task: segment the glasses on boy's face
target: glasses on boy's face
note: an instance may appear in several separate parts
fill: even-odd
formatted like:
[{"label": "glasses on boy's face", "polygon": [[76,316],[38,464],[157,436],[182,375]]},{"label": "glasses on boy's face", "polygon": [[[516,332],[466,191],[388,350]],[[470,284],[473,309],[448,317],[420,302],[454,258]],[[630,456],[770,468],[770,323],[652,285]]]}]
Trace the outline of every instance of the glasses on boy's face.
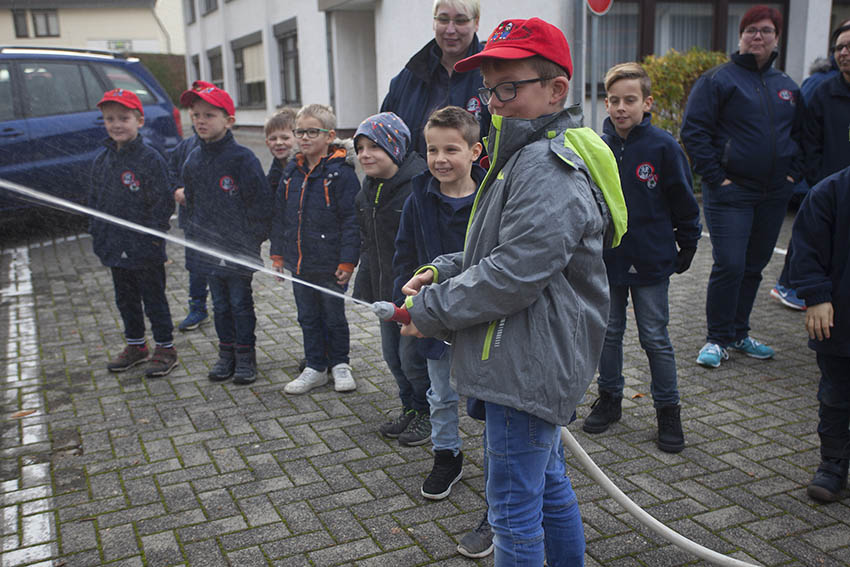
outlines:
[{"label": "glasses on boy's face", "polygon": [[771,37],[776,33],[776,29],[771,27],[755,28],[757,27],[747,27],[743,32],[744,35],[750,36],[754,36],[759,33],[764,37]]},{"label": "glasses on boy's face", "polygon": [[500,83],[491,88],[482,87],[478,89],[478,94],[481,101],[485,105],[489,104],[493,94],[501,103],[509,102],[517,97],[517,87],[520,85],[549,80],[549,78],[541,77],[537,78],[517,81],[508,81]]},{"label": "glasses on boy's face", "polygon": [[449,15],[442,14],[434,17],[435,22],[440,26],[444,27],[449,25],[450,23],[454,23],[455,27],[463,27],[469,24],[472,20],[472,19],[464,15],[455,16],[454,18],[447,16]]},{"label": "glasses on boy's face", "polygon": [[850,50],[850,43],[845,43],[841,44],[836,44],[833,49],[833,50],[835,54],[839,54],[845,50],[846,48],[849,52]]},{"label": "glasses on boy's face", "polygon": [[322,128],[309,128],[305,129],[297,129],[293,130],[293,133],[296,138],[301,138],[305,137],[312,139],[316,138],[321,133],[326,133],[330,131],[330,130]]}]

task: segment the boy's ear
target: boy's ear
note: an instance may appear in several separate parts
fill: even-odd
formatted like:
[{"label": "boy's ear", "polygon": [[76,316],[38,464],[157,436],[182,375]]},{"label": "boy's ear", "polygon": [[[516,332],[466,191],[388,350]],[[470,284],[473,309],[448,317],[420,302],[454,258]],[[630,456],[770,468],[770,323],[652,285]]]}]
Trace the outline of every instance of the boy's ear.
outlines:
[{"label": "boy's ear", "polygon": [[647,112],[651,110],[654,101],[653,97],[650,95],[644,98],[643,107],[645,112]]},{"label": "boy's ear", "polygon": [[327,133],[331,142],[336,139],[336,134],[335,129],[329,129],[329,131]]},{"label": "boy's ear", "polygon": [[560,104],[563,99],[565,99],[569,91],[569,80],[563,76],[558,76],[550,80],[550,85],[552,89],[552,93],[551,104]]},{"label": "boy's ear", "polygon": [[231,115],[228,115],[226,121],[226,128],[230,128],[234,125],[235,121],[235,116]]},{"label": "boy's ear", "polygon": [[477,142],[471,147],[472,151],[473,161],[477,160],[481,154],[483,150],[483,146],[481,142]]},{"label": "boy's ear", "polygon": [[138,123],[139,127],[140,127],[144,126],[145,122],[145,119],[143,115],[139,115],[138,117],[137,115]]},{"label": "boy's ear", "polygon": [[608,109],[610,105],[608,97],[606,96],[604,100],[604,102],[606,110]]}]

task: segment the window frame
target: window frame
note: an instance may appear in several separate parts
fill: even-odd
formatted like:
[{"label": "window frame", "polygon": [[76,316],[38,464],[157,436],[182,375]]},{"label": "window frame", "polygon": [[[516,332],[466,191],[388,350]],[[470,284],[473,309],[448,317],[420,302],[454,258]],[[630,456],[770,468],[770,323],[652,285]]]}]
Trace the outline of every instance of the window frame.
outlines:
[{"label": "window frame", "polygon": [[191,25],[197,21],[197,16],[195,4],[195,0],[183,0],[184,16],[186,21],[186,25]]},{"label": "window frame", "polygon": [[[29,19],[27,16],[27,11],[22,9],[11,9],[14,29],[16,38],[30,38],[29,27]],[[24,30],[20,30],[22,26]]]},{"label": "window frame", "polygon": [[[284,106],[301,106],[300,77],[300,52],[298,44],[298,31],[296,18],[291,18],[273,26],[273,31],[277,44],[277,50],[280,86],[280,103]],[[286,41],[294,41],[294,49],[286,51]],[[294,84],[291,85],[286,72],[291,68],[293,69],[292,79]]]},{"label": "window frame", "polygon": [[[237,107],[249,109],[256,108],[266,108],[267,101],[266,96],[266,86],[268,78],[263,71],[263,80],[245,83],[245,72],[243,54],[245,49],[257,46],[263,51],[262,31],[257,31],[232,41],[230,45],[233,56],[234,70],[237,98]],[[265,60],[265,52],[262,56]]]},{"label": "window frame", "polygon": [[202,7],[201,8],[201,12],[202,16],[206,16],[218,10],[218,0],[201,0]]},{"label": "window frame", "polygon": [[[60,37],[60,28],[59,23],[58,10],[54,9],[35,9],[30,11],[33,24],[33,37]],[[39,32],[38,17],[45,17],[45,22],[47,29],[47,34],[40,34]],[[55,21],[55,33],[51,33],[51,15]]]}]

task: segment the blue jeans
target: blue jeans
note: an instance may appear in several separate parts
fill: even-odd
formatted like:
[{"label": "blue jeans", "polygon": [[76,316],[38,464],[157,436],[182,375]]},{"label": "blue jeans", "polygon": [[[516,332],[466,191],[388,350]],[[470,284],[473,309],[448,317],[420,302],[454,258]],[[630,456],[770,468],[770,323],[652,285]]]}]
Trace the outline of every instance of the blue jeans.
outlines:
[{"label": "blue jeans", "polygon": [[789,182],[775,191],[763,191],[743,188],[733,183],[724,187],[703,186],[703,205],[706,223],[709,228],[714,262],[708,284],[706,303],[707,329],[707,341],[724,346],[748,336],[750,314],[762,277],[762,271],[771,258],[784,217],[793,187]]},{"label": "blue jeans", "polygon": [[189,271],[189,299],[206,301],[207,295],[207,278],[206,273],[194,271]]},{"label": "blue jeans", "polygon": [[643,286],[609,285],[611,299],[608,324],[599,366],[598,390],[622,396],[625,380],[623,374],[623,338],[627,323],[626,310],[630,291],[634,309],[640,343],[648,358],[651,376],[651,392],[655,407],[679,405],[676,364],[673,349],[667,329],[669,319],[668,300],[669,279],[659,283]]},{"label": "blue jeans", "polygon": [[235,274],[226,276],[208,275],[207,280],[214,305],[214,324],[220,343],[225,344],[234,344],[242,346],[254,346],[256,321],[252,293],[252,274]]},{"label": "blue jeans", "polygon": [[429,412],[429,407],[426,397],[430,384],[426,360],[419,350],[416,337],[400,336],[400,328],[397,323],[382,321],[380,326],[383,357],[395,379],[398,386],[400,399],[403,407],[421,412]]},{"label": "blue jeans", "polygon": [[[302,329],[305,356],[307,365],[314,370],[323,371],[338,364],[349,362],[350,332],[345,313],[344,300],[303,285],[293,282],[293,293],[296,303],[299,323]],[[337,285],[336,278],[332,275],[297,276],[303,280],[340,293],[345,293],[346,286]]]},{"label": "blue jeans", "polygon": [[489,506],[488,519],[494,533],[495,567],[541,567],[545,558],[549,567],[574,567],[584,565],[585,540],[581,517],[575,494],[565,471],[564,454],[560,436],[560,427],[518,410],[486,401],[486,493]]},{"label": "blue jeans", "polygon": [[430,387],[427,392],[427,398],[430,410],[431,430],[431,438],[434,450],[450,450],[456,455],[460,450],[462,442],[459,435],[458,422],[458,406],[459,396],[451,386],[450,382],[451,348],[447,348],[440,359],[427,359],[428,375],[430,379]]},{"label": "blue jeans", "polygon": [[143,339],[145,335],[145,327],[144,314],[150,319],[154,341],[159,344],[170,344],[173,339],[173,324],[165,291],[166,285],[164,264],[158,264],[150,267],[138,269],[111,268],[114,287],[115,300],[123,321],[125,337],[129,339]]}]

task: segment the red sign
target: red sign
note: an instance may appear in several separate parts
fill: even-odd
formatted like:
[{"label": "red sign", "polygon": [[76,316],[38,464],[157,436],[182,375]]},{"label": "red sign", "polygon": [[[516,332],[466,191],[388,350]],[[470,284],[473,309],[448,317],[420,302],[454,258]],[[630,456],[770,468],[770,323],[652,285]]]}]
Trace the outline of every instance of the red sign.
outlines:
[{"label": "red sign", "polygon": [[605,14],[610,8],[612,4],[613,0],[587,0],[587,4],[590,10],[595,14],[601,16]]}]

